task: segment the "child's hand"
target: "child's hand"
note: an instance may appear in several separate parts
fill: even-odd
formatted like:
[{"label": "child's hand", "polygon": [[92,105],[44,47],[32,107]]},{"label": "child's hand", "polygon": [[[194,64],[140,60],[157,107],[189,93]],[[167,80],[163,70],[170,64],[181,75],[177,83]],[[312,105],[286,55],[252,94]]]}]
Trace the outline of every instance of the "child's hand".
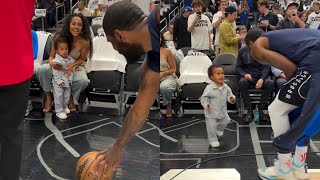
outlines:
[{"label": "child's hand", "polygon": [[233,104],[235,103],[235,98],[234,97],[230,97],[230,103]]},{"label": "child's hand", "polygon": [[206,112],[210,112],[210,106],[209,103],[205,109]]},{"label": "child's hand", "polygon": [[65,86],[64,82],[63,82],[59,84],[60,87],[64,87]]}]

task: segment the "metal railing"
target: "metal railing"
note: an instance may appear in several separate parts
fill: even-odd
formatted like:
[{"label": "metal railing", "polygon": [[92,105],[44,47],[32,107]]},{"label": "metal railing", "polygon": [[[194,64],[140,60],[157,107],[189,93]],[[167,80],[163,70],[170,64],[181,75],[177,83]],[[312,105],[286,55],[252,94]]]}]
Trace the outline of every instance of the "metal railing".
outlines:
[{"label": "metal railing", "polygon": [[[56,5],[56,28],[58,24],[64,21],[66,12],[66,9],[64,3],[60,3]],[[61,20],[59,20],[59,9],[62,9],[63,11],[63,16]]]},{"label": "metal railing", "polygon": [[161,33],[163,33],[167,28],[167,20],[168,19],[164,18],[160,21],[161,26],[163,22],[164,24],[165,22],[165,26],[161,29]]}]

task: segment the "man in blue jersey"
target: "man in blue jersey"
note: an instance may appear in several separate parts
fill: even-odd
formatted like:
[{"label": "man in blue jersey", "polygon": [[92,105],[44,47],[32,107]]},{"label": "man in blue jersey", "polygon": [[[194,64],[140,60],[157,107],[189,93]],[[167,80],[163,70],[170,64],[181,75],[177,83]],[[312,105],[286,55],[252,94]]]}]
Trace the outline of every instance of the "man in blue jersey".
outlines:
[{"label": "man in blue jersey", "polygon": [[113,171],[116,169],[121,161],[121,154],[124,147],[130,139],[136,133],[142,128],[148,116],[150,107],[151,107],[159,90],[160,81],[159,77],[160,65],[160,7],[156,7],[151,14],[147,17],[139,7],[132,3],[121,1],[110,6],[104,17],[103,26],[108,41],[112,43],[113,47],[118,51],[125,56],[128,63],[133,63],[139,60],[141,55],[147,53],[146,62],[142,64],[141,72],[139,93],[138,94],[135,102],[129,111],[123,122],[120,134],[113,146],[100,153],[97,158],[97,172],[104,172],[104,179],[111,179]]},{"label": "man in blue jersey", "polygon": [[[274,31],[266,33],[258,29],[253,29],[248,32],[245,39],[246,43],[250,50],[252,57],[261,63],[273,66],[284,71],[289,80],[279,92],[275,100],[268,108],[270,116],[272,128],[274,132],[274,144],[278,153],[278,159],[272,167],[258,169],[259,176],[263,179],[274,179],[278,178],[289,179],[308,179],[309,175],[307,171],[306,156],[310,139],[320,131],[320,85],[315,80],[320,78],[320,62],[319,58],[320,48],[320,33],[318,30],[302,29],[290,29]],[[299,108],[303,108],[294,121],[289,121],[288,114]],[[291,152],[295,145],[295,156],[292,157]]]}]

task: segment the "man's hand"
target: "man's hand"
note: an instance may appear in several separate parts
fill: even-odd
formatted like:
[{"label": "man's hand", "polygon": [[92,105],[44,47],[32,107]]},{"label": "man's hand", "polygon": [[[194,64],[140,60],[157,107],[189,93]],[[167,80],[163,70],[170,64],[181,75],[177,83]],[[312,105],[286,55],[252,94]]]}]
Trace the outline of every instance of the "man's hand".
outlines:
[{"label": "man's hand", "polygon": [[96,158],[95,164],[94,166],[96,170],[96,174],[101,173],[103,173],[102,178],[104,180],[112,180],[113,173],[115,170],[119,165],[121,161],[121,158],[122,148],[120,148],[116,145],[114,145],[110,147],[110,148],[103,151],[98,154]]},{"label": "man's hand", "polygon": [[194,20],[194,25],[200,18],[200,17],[197,13]]},{"label": "man's hand", "polygon": [[230,103],[233,104],[235,103],[235,98],[234,97],[230,97]]},{"label": "man's hand", "polygon": [[284,73],[281,73],[279,76],[279,78],[285,79],[286,80],[287,79]]},{"label": "man's hand", "polygon": [[247,81],[248,80],[253,81],[252,78],[251,74],[245,74],[244,77]]},{"label": "man's hand", "polygon": [[262,21],[259,23],[259,27],[267,27],[269,24],[269,22],[267,21]]},{"label": "man's hand", "polygon": [[291,16],[291,20],[294,22],[298,22],[301,21],[298,15],[294,16]]},{"label": "man's hand", "polygon": [[261,79],[259,79],[256,84],[256,89],[261,89],[263,86],[264,81]]}]

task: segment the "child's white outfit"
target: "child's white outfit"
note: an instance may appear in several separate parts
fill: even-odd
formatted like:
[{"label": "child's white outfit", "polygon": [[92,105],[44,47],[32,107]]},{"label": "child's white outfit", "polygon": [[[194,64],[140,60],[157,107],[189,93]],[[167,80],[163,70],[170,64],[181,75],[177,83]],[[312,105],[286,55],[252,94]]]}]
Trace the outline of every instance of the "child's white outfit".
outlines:
[{"label": "child's white outfit", "polygon": [[[72,72],[68,78],[65,74],[66,67],[74,61],[69,57],[66,59],[61,56],[57,53],[53,62],[61,65],[62,66],[62,70],[58,70],[52,69],[53,73],[53,77],[52,81],[53,85],[53,93],[54,99],[55,109],[57,116],[61,119],[65,119],[67,118],[66,114],[70,114],[70,109],[69,111],[68,106],[71,94],[71,89],[70,85],[72,81],[72,78],[73,74]],[[64,85],[60,86],[59,85],[63,84]]]},{"label": "child's white outfit", "polygon": [[207,85],[201,97],[201,102],[202,106],[206,109],[208,105],[210,106],[210,110],[209,112],[205,111],[206,126],[207,130],[208,138],[209,142],[212,147],[219,147],[219,142],[217,136],[218,135],[219,137],[223,135],[223,132],[225,128],[229,123],[231,119],[230,118],[227,112],[227,101],[230,102],[230,98],[235,98],[230,88],[227,84],[223,83],[222,87],[218,87],[212,80],[209,85]]}]

